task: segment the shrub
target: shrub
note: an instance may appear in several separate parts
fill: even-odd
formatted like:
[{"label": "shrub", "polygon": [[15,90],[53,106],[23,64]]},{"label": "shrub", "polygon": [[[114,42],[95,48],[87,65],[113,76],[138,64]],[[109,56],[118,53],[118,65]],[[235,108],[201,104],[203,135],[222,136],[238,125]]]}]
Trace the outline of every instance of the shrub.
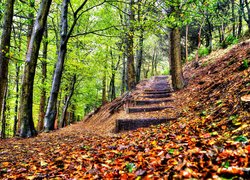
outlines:
[{"label": "shrub", "polygon": [[239,41],[237,37],[235,37],[231,34],[227,36],[225,40],[226,45],[233,45],[238,43]]},{"label": "shrub", "polygon": [[237,44],[239,41],[240,40],[236,37],[235,37],[231,34],[227,36],[225,40],[221,43],[221,47],[224,48],[225,48],[231,45]]},{"label": "shrub", "polygon": [[198,53],[199,57],[201,57],[205,56],[209,54],[209,49],[205,47],[201,47],[200,49],[199,47]]}]

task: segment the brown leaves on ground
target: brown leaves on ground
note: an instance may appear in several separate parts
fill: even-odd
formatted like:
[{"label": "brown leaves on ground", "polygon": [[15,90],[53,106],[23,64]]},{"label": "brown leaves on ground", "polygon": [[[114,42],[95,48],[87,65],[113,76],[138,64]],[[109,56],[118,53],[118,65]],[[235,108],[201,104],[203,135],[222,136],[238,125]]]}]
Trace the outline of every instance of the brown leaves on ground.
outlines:
[{"label": "brown leaves on ground", "polygon": [[[0,148],[0,179],[113,179],[156,179],[160,178],[171,179],[218,179],[222,178],[235,179],[248,179],[250,175],[250,165],[249,161],[250,149],[249,139],[250,125],[250,116],[248,111],[241,106],[240,97],[250,93],[250,67],[242,68],[242,64],[250,55],[250,45],[248,41],[233,48],[226,54],[217,59],[211,59],[207,58],[200,61],[200,67],[195,69],[188,65],[185,72],[185,76],[189,81],[189,85],[184,89],[173,94],[176,100],[175,105],[180,113],[179,119],[169,123],[111,136],[105,136],[105,128],[111,129],[117,114],[102,122],[95,116],[96,127],[89,122],[81,122],[48,134],[43,133],[34,138],[26,139],[13,139],[1,141]],[[104,113],[100,110],[100,114],[104,117]],[[103,122],[103,126],[98,125]]]}]

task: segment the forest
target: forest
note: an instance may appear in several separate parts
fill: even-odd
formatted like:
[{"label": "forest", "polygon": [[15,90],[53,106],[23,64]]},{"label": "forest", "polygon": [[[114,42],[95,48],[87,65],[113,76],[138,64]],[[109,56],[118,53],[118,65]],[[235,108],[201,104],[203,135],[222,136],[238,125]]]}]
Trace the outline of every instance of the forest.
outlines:
[{"label": "forest", "polygon": [[[198,179],[232,179],[236,178],[247,179],[250,173],[249,155],[250,151],[249,139],[250,79],[250,42],[250,2],[245,0],[34,0],[0,0],[0,114],[0,178],[43,179],[49,178],[70,179],[74,178],[113,179],[150,179],[154,178],[177,179],[193,178]],[[34,152],[39,155],[35,158],[31,158]],[[201,159],[196,159],[197,154]]]}]

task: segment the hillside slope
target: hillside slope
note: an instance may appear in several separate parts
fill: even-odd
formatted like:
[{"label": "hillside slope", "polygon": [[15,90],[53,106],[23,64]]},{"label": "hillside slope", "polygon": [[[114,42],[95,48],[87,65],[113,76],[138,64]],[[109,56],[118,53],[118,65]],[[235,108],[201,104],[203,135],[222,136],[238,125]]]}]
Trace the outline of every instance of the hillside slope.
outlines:
[{"label": "hillside slope", "polygon": [[[188,82],[188,86],[183,90],[174,92],[176,110],[179,115],[178,119],[169,123],[117,134],[112,133],[115,120],[123,111],[123,107],[113,113],[109,110],[116,106],[118,102],[122,102],[123,98],[117,99],[101,108],[84,121],[48,134],[42,133],[38,137],[27,139],[13,139],[0,141],[0,179],[10,178],[42,179],[48,178],[61,179],[137,179],[151,179],[155,178],[178,179],[192,178],[199,179],[218,179],[223,178],[248,179],[250,175],[250,163],[249,159],[250,151],[250,118],[249,109],[244,109],[241,104],[240,97],[250,93],[250,68],[241,64],[250,59],[250,42],[246,41],[227,50],[222,50],[199,61],[200,67],[194,68],[191,63],[186,65],[184,75]],[[136,95],[136,90],[129,95]],[[141,90],[139,85],[137,90]]]}]

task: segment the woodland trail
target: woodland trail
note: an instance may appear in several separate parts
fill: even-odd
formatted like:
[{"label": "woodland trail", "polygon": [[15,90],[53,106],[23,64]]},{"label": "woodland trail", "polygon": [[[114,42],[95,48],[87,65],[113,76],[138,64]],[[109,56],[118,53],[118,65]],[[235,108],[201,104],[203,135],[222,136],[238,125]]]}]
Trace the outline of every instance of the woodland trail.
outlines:
[{"label": "woodland trail", "polygon": [[[166,84],[161,84],[161,78],[155,81],[154,85],[149,83],[157,79],[142,81],[135,90],[103,106],[91,114],[83,121],[50,133],[41,133],[37,137],[25,139],[16,138],[4,140],[0,140],[0,179],[249,179],[250,175],[250,116],[249,109],[245,109],[241,104],[240,97],[250,93],[250,66],[244,66],[243,62],[250,59],[250,42],[243,42],[222,53],[202,59],[198,62],[201,66],[193,68],[192,63],[186,65],[184,75],[189,85],[183,90],[172,92]],[[160,121],[165,118],[177,118],[177,120],[170,120],[164,123],[131,131],[124,131],[125,127],[121,128],[122,133],[114,134],[116,120],[123,119],[136,121],[147,118],[150,120],[141,124],[146,126],[148,122]],[[149,108],[151,108],[151,112],[139,112]],[[171,97],[160,97],[166,94],[171,93]],[[157,107],[165,107],[161,110],[153,111]],[[175,108],[164,108],[167,106],[175,106]],[[154,98],[156,89],[158,98]],[[126,112],[133,110],[130,114]]]},{"label": "woodland trail", "polygon": [[[126,102],[125,111],[126,115],[123,113],[121,113],[116,121],[116,132],[127,130],[133,130],[142,127],[147,127],[151,125],[156,125],[162,123],[166,123],[171,120],[176,120],[176,117],[172,115],[175,113],[175,109],[173,105],[175,99],[171,98],[172,94],[172,89],[169,82],[169,77],[165,76],[156,76],[147,81],[146,81],[141,85],[138,86],[141,87],[134,91],[136,94],[132,96],[128,102]],[[166,111],[171,111],[171,114]]]}]

